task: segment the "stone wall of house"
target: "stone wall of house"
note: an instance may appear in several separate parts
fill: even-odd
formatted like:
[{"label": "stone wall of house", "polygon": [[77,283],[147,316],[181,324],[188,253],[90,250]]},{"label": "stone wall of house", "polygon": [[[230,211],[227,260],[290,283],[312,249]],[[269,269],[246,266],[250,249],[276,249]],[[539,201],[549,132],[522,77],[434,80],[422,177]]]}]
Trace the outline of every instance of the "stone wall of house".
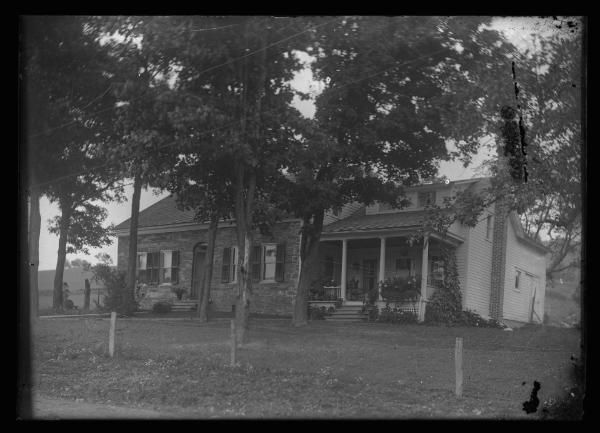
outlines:
[{"label": "stone wall of house", "polygon": [[[269,234],[254,233],[254,244],[267,243],[285,243],[285,252],[284,281],[254,283],[250,300],[250,311],[254,313],[288,315],[292,314],[299,269],[299,238],[300,222],[291,221],[276,224]],[[192,230],[188,231],[170,232],[152,234],[139,234],[137,252],[153,252],[163,250],[178,250],[180,255],[179,282],[178,287],[184,288],[188,298],[192,284],[193,250],[198,243],[207,243],[207,230]],[[234,304],[237,287],[237,283],[222,283],[223,249],[237,245],[237,238],[235,227],[220,227],[216,236],[211,289],[211,308],[217,311],[231,311]],[[154,303],[160,300],[171,302],[177,298],[172,291],[173,286],[169,285],[156,286],[144,289],[145,295],[140,304],[143,309],[150,309]],[[126,270],[129,240],[128,236],[120,236],[118,240],[118,268]]]}]

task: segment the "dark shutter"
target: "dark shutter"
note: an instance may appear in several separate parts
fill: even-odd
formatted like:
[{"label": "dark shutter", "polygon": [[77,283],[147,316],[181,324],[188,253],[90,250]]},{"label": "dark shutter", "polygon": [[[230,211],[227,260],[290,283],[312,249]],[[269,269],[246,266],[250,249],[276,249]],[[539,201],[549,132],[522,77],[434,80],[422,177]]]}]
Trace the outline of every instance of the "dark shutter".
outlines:
[{"label": "dark shutter", "polygon": [[251,264],[251,277],[253,282],[257,282],[261,280],[261,265],[262,245],[256,245],[252,247],[250,260]]},{"label": "dark shutter", "polygon": [[222,282],[227,284],[230,280],[230,275],[231,253],[231,248],[227,247],[223,249],[222,275]]},{"label": "dark shutter", "polygon": [[179,260],[179,251],[172,251],[172,265],[171,276],[171,280],[173,284],[179,284],[178,276]]},{"label": "dark shutter", "polygon": [[[284,281],[285,257],[285,243],[277,244],[276,258],[275,280],[280,282]],[[331,275],[333,273],[333,261],[332,263]]]},{"label": "dark shutter", "polygon": [[149,284],[159,284],[159,272],[160,254],[159,252],[155,252],[148,255],[148,261],[152,263],[152,269],[149,270]]}]

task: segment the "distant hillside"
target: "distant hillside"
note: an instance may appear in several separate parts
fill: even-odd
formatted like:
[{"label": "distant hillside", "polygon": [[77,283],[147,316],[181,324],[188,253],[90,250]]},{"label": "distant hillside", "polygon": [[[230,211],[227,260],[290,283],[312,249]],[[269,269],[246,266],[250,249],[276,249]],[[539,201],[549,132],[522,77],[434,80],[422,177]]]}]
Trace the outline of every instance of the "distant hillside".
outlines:
[{"label": "distant hillside", "polygon": [[[88,278],[92,288],[103,287],[102,282],[95,282],[93,279],[93,274],[90,272],[86,272],[79,268],[68,268],[64,270],[63,281],[67,283],[70,291],[84,290],[85,279]],[[39,291],[53,291],[55,270],[40,270],[38,273],[38,285]]]}]

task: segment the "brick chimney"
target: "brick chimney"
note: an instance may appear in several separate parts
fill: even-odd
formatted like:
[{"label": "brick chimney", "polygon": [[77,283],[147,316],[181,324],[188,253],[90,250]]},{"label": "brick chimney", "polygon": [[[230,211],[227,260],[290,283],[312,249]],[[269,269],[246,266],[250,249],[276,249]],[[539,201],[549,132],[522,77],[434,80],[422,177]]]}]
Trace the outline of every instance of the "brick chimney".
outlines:
[{"label": "brick chimney", "polygon": [[495,205],[495,212],[493,228],[492,255],[491,285],[489,310],[490,312],[490,317],[496,320],[501,320],[503,316],[503,302],[506,264],[506,253],[508,226],[508,207],[506,201],[499,199]]}]

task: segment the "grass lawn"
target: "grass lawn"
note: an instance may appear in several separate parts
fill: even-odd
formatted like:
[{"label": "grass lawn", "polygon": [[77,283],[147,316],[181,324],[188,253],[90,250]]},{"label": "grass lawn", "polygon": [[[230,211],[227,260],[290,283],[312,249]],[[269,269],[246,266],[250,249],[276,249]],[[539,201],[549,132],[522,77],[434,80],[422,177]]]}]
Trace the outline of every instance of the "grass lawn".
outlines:
[{"label": "grass lawn", "polygon": [[[97,318],[43,319],[34,332],[34,394],[48,397],[88,403],[101,403],[166,412],[174,417],[195,415],[199,417],[398,418],[476,417],[481,418],[536,418],[522,412],[522,403],[528,400],[534,379],[541,383],[540,401],[560,395],[569,384],[570,355],[579,355],[579,330],[547,327],[526,327],[510,332],[493,329],[436,327],[413,325],[313,322],[304,328],[292,328],[287,320],[251,319],[248,343],[238,350],[238,367],[229,367],[229,321],[221,318],[206,324],[191,320],[167,320],[119,319],[117,323],[117,355],[112,359],[105,355],[109,325],[108,320]],[[464,338],[464,397],[459,400],[454,395],[454,346],[457,335]]]}]

